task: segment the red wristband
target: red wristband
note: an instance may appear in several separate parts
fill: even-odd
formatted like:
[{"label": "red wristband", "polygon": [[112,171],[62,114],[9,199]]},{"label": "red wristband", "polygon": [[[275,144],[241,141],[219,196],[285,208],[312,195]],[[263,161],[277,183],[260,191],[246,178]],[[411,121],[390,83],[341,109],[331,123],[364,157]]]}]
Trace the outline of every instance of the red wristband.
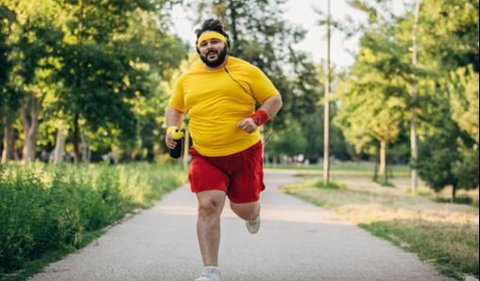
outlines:
[{"label": "red wristband", "polygon": [[263,110],[258,110],[251,116],[254,122],[257,126],[260,126],[264,124],[269,118],[268,114]]}]

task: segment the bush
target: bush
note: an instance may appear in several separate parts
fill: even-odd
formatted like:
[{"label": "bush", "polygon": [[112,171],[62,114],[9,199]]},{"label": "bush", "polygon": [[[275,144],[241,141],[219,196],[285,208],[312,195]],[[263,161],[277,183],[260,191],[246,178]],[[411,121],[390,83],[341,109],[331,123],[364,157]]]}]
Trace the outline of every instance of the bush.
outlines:
[{"label": "bush", "polygon": [[79,248],[82,244],[87,233],[97,231],[121,218],[136,207],[149,207],[166,192],[180,185],[185,179],[184,172],[179,167],[144,164],[136,164],[116,166],[101,165],[51,166],[38,164],[30,167],[11,165],[0,168],[0,239],[0,274],[14,271],[22,268],[30,261],[40,258],[50,251],[54,251]]}]

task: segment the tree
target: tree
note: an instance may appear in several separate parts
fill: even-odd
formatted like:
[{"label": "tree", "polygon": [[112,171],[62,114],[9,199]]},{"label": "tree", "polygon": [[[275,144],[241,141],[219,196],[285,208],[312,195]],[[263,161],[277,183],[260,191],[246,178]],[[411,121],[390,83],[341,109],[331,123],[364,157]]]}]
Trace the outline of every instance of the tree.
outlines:
[{"label": "tree", "polygon": [[479,81],[479,73],[474,71],[473,66],[469,66],[460,68],[450,73],[450,80],[446,87],[450,95],[450,103],[452,110],[452,118],[458,125],[461,129],[468,133],[478,146],[479,138],[479,87],[478,89]]},{"label": "tree", "polygon": [[390,25],[383,25],[364,34],[360,43],[360,50],[356,57],[355,64],[342,82],[338,86],[337,90],[340,106],[338,114],[333,121],[342,129],[347,141],[355,146],[357,153],[364,152],[372,152],[371,147],[378,144],[380,148],[376,149],[379,155],[379,172],[387,182],[387,154],[388,144],[396,140],[400,133],[402,123],[405,118],[406,106],[404,99],[406,92],[404,80],[397,72],[402,66],[401,61],[403,52],[397,48],[392,50],[396,43],[391,35],[394,30]]},{"label": "tree", "polygon": [[[7,55],[9,51],[9,47],[7,44],[7,36],[9,29],[9,21],[7,18],[8,13],[10,12],[7,7],[0,3],[0,87],[0,124],[4,126],[8,125],[7,116],[7,111],[10,107],[6,105],[10,99],[7,95],[8,93],[5,89],[6,82],[11,68],[11,64],[9,63]],[[4,129],[0,125],[0,129],[3,129],[0,136],[7,135],[7,137],[2,137],[3,142],[2,143],[3,148],[2,150],[1,163],[5,162],[9,156],[7,152],[9,149],[8,145],[9,143],[9,137],[10,129]]]},{"label": "tree", "polygon": [[1,159],[1,164],[14,159],[14,140],[15,134],[13,127],[13,123],[20,107],[21,94],[15,92],[10,83],[10,76],[14,66],[9,57],[12,51],[11,43],[9,39],[9,35],[12,31],[12,26],[16,20],[16,13],[3,3],[0,3],[0,87],[0,122],[3,126],[3,147]]},{"label": "tree", "polygon": [[458,150],[462,158],[454,163],[452,170],[454,175],[459,179],[458,183],[460,187],[468,189],[474,188],[479,186],[479,160],[478,156],[479,138],[479,87],[479,73],[475,72],[472,66],[459,68],[456,72],[451,72],[450,81],[448,85],[450,100],[450,105],[452,109],[452,118],[459,128],[468,134],[473,141],[474,145],[468,145],[463,141],[459,141],[458,146]]},{"label": "tree", "polygon": [[[478,188],[478,72],[479,68],[478,53],[478,0],[470,1],[439,1],[425,0],[422,5],[427,12],[423,14],[420,27],[423,31],[422,39],[424,47],[423,54],[428,61],[428,70],[431,74],[429,78],[433,81],[432,95],[428,102],[433,106],[427,107],[424,123],[428,124],[425,139],[421,144],[428,158],[422,163],[423,175],[428,183],[437,190],[451,185],[453,198],[458,188]],[[448,161],[448,166],[444,163],[430,163],[434,161]],[[438,121],[438,115],[444,119]],[[442,160],[442,150],[445,156]]]},{"label": "tree", "polygon": [[107,134],[127,140],[132,146],[136,141],[138,121],[134,113],[133,104],[135,99],[148,95],[152,86],[151,73],[157,70],[161,75],[168,68],[176,65],[184,54],[184,47],[179,40],[159,31],[157,23],[162,19],[153,17],[147,12],[159,10],[167,1],[125,1],[89,3],[81,1],[62,4],[71,19],[66,26],[68,39],[62,49],[62,65],[57,78],[62,81],[63,87],[60,96],[58,106],[72,118],[74,152],[76,161],[81,161],[80,141],[88,147],[85,131],[96,132],[100,129]]},{"label": "tree", "polygon": [[475,188],[478,184],[478,160],[475,161],[471,156],[466,158],[460,153],[459,148],[470,146],[473,141],[466,133],[462,131],[452,119],[444,117],[451,114],[449,104],[442,102],[437,102],[434,106],[436,109],[436,115],[431,118],[435,129],[435,133],[429,134],[426,138],[420,145],[420,152],[423,158],[419,162],[419,173],[423,180],[425,180],[431,188],[438,192],[448,186],[452,186],[452,199],[456,200],[456,193],[459,188]]},{"label": "tree", "polygon": [[58,60],[55,57],[63,35],[59,27],[54,24],[55,13],[53,7],[55,4],[51,1],[45,1],[42,3],[33,3],[29,5],[20,5],[16,10],[19,16],[19,20],[14,23],[14,31],[11,35],[12,45],[12,51],[11,58],[14,65],[11,78],[13,87],[15,92],[23,93],[24,97],[22,101],[21,118],[24,133],[23,140],[24,144],[23,153],[23,158],[24,162],[32,162],[35,158],[35,151],[37,140],[37,133],[44,99],[52,89],[53,83],[50,78]]},{"label": "tree", "polygon": [[475,72],[479,72],[478,40],[479,28],[478,22],[479,10],[479,0],[423,0],[422,7],[425,12],[422,15],[419,28],[422,35],[422,41],[423,51],[441,72],[448,74],[451,70],[472,65]]},{"label": "tree", "polygon": [[[176,67],[186,52],[186,46],[178,38],[167,33],[167,19],[161,11],[170,1],[166,0],[116,1],[60,1],[52,0],[42,1],[4,0],[0,5],[0,40],[1,56],[0,81],[2,86],[0,95],[5,146],[3,150],[4,158],[12,158],[15,133],[12,126],[21,107],[21,120],[25,134],[19,137],[18,142],[24,142],[24,160],[29,161],[34,160],[38,129],[47,130],[40,133],[42,145],[52,148],[55,141],[51,134],[57,130],[56,159],[61,160],[66,140],[72,139],[76,160],[80,162],[82,154],[87,161],[92,148],[109,152],[112,142],[131,150],[147,148],[147,155],[151,160],[156,116],[153,107],[146,116],[140,107],[144,105],[155,105],[149,101],[165,94],[158,85],[169,76],[170,69]],[[72,137],[68,137],[70,128],[74,130]]]}]

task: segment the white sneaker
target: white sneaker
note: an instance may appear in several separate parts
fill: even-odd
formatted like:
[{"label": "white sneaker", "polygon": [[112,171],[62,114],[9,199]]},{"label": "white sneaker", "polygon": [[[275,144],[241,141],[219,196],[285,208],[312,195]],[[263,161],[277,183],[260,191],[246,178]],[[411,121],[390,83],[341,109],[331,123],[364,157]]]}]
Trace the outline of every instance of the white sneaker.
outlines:
[{"label": "white sneaker", "polygon": [[220,270],[216,267],[205,267],[201,276],[194,281],[221,281],[220,276]]},{"label": "white sneaker", "polygon": [[256,219],[249,221],[246,222],[246,225],[247,229],[251,234],[255,234],[259,231],[260,227],[261,220],[259,215]]}]

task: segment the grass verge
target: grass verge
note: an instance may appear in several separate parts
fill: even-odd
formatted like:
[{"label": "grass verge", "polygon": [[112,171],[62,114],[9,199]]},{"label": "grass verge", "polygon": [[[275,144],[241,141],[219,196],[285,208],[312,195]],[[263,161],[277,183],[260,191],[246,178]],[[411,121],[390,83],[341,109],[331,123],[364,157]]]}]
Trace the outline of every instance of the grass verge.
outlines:
[{"label": "grass verge", "polygon": [[304,183],[287,185],[281,188],[286,192],[318,206],[332,210],[344,218],[374,234],[393,243],[407,251],[416,253],[421,260],[432,264],[442,273],[458,280],[464,280],[464,275],[479,277],[479,250],[478,207],[435,202],[434,198],[426,195],[420,196],[409,193],[406,189],[394,188],[386,188],[372,182],[369,177],[355,176],[336,177],[336,181],[348,183],[344,189],[327,188],[318,188],[318,180],[306,177]]}]

